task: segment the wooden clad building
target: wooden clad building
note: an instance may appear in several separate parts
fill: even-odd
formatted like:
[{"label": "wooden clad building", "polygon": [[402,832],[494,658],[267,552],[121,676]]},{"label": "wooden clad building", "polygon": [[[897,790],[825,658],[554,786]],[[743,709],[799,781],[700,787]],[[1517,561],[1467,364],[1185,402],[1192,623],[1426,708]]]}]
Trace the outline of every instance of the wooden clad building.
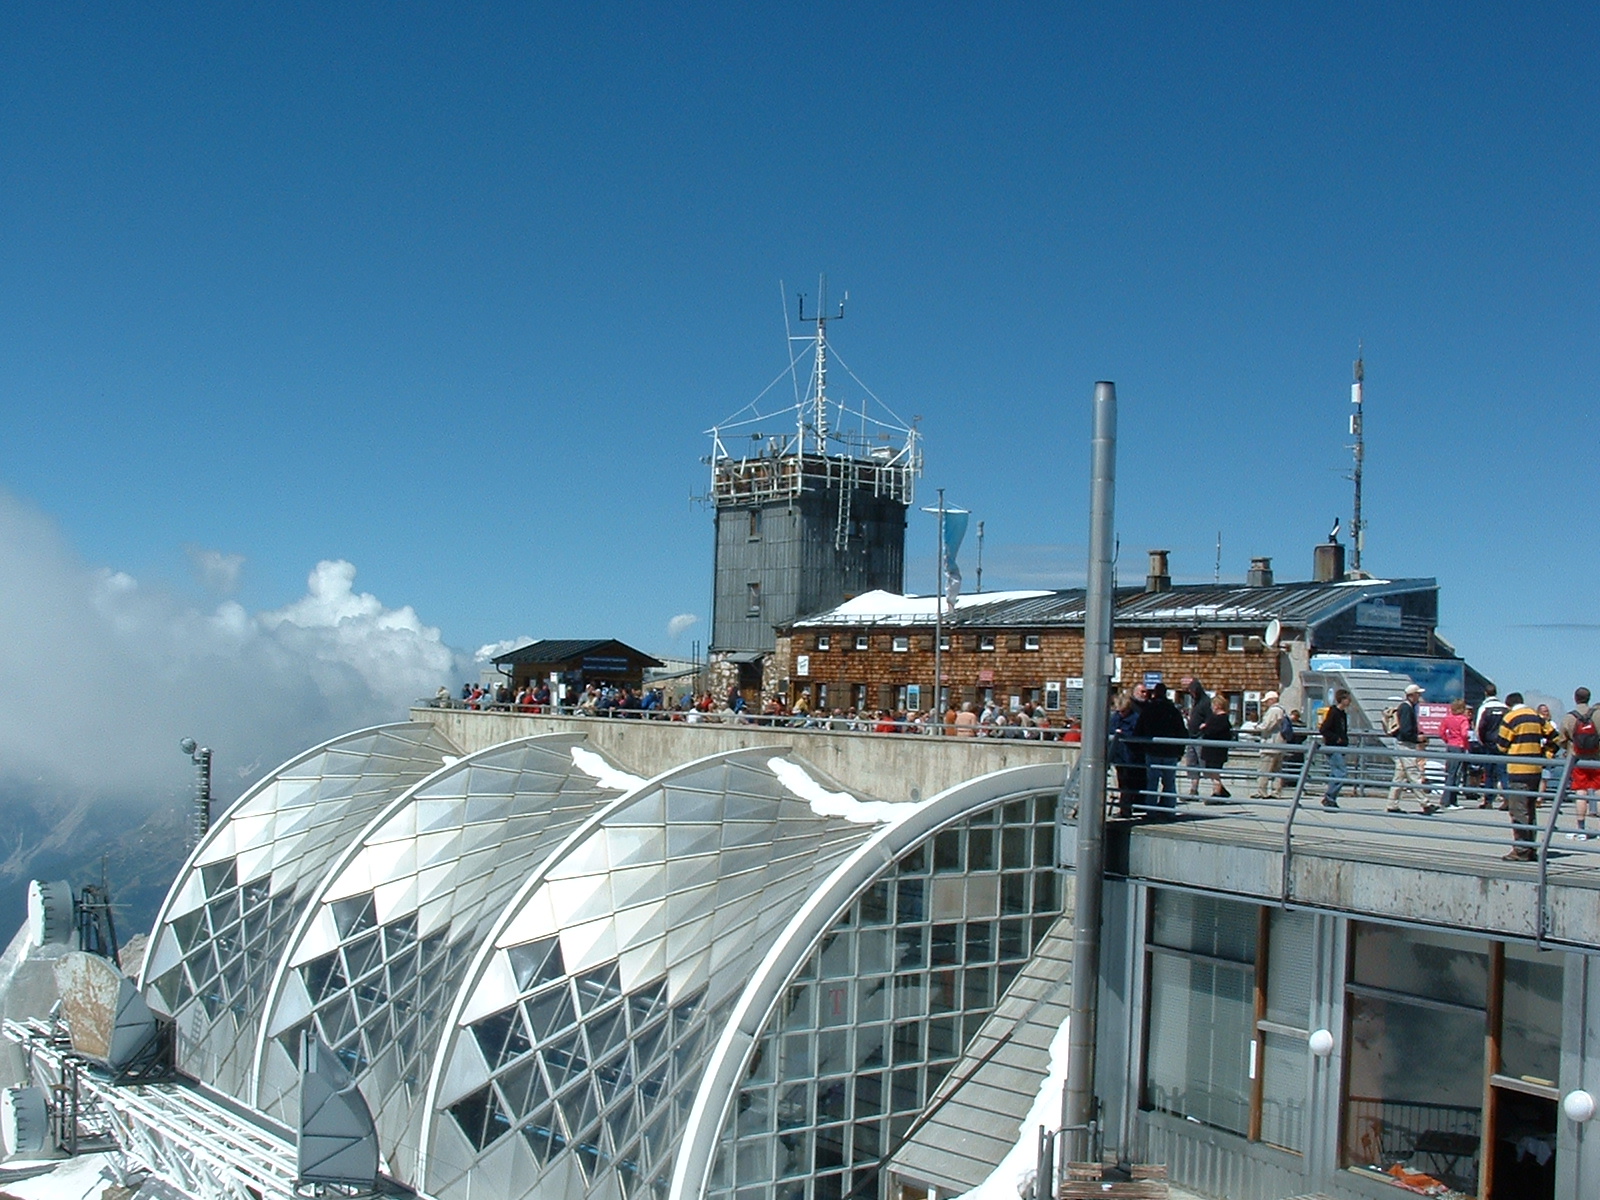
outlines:
[{"label": "wooden clad building", "polygon": [[[1047,711],[1074,718],[1081,714],[1085,596],[1082,589],[966,594],[936,622],[934,598],[871,592],[779,629],[775,651],[766,659],[763,690],[814,709],[923,710],[934,707],[935,639],[945,703],[1043,704]],[[1117,590],[1113,638],[1120,685],[1160,680],[1176,691],[1184,677],[1198,677],[1207,691],[1226,694],[1236,721],[1255,720],[1265,692],[1279,689],[1289,698],[1296,678],[1314,655],[1380,655],[1460,661],[1437,635],[1438,589],[1433,579],[1272,583],[1269,574],[1245,585],[1171,585],[1153,576],[1153,586]]]}]

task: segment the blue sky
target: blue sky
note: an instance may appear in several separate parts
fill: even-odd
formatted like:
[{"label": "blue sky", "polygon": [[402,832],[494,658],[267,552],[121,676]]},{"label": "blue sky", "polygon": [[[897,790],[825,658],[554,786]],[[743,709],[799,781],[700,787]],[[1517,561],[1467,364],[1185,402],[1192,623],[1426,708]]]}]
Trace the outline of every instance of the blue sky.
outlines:
[{"label": "blue sky", "polygon": [[[1367,348],[1367,566],[1379,575],[1439,577],[1445,635],[1506,689],[1598,687],[1594,514],[1600,183],[1600,11],[1591,6],[959,5],[19,5],[0,14],[0,519],[0,631],[19,677],[104,671],[112,688],[160,690],[140,673],[184,629],[333,627],[346,604],[426,642],[393,688],[442,672],[437,651],[521,636],[617,636],[651,650],[683,652],[709,628],[710,514],[687,503],[704,486],[705,429],[751,399],[786,363],[780,290],[814,292],[819,271],[852,300],[834,343],[860,378],[926,434],[925,497],[939,487],[986,523],[985,587],[1071,585],[1083,577],[1089,401],[1095,379],[1115,379],[1122,399],[1118,525],[1128,575],[1142,576],[1145,547],[1170,547],[1178,579],[1211,579],[1219,531],[1224,578],[1241,578],[1252,554],[1272,554],[1280,579],[1307,576],[1313,544],[1348,510],[1347,391],[1358,338]],[[245,670],[219,642],[172,685],[190,692],[294,675],[295,653],[337,659],[370,684],[367,649],[272,645]],[[933,530],[914,519],[909,587],[932,586]],[[136,622],[97,592],[107,581],[151,599]],[[307,585],[322,560],[354,565],[329,593]],[[160,738],[217,705],[169,713]],[[97,637],[126,670],[83,659]],[[680,613],[701,618],[674,642],[666,627]],[[284,619],[322,600],[322,625]]]}]

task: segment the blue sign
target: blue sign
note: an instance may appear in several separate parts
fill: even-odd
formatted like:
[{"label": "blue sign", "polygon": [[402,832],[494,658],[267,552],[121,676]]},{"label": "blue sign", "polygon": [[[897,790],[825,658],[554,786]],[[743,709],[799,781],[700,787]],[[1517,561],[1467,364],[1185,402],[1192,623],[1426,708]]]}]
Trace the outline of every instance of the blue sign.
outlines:
[{"label": "blue sign", "polygon": [[1147,688],[1151,688],[1163,682],[1163,674],[1159,671],[1146,671],[1143,676],[1143,683]]}]

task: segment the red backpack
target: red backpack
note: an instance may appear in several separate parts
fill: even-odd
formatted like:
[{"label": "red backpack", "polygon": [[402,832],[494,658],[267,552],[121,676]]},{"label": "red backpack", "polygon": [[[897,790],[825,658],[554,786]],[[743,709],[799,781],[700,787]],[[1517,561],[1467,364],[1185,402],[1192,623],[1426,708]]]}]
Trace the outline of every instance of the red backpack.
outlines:
[{"label": "red backpack", "polygon": [[1594,709],[1590,708],[1584,715],[1573,710],[1574,723],[1570,744],[1575,757],[1585,759],[1600,758],[1600,734],[1594,722]]}]

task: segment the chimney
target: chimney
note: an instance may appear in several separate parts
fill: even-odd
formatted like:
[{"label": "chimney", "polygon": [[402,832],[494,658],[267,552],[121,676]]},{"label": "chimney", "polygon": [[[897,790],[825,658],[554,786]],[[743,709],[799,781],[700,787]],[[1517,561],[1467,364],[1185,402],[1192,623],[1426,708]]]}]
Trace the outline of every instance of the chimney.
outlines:
[{"label": "chimney", "polygon": [[1313,580],[1317,582],[1333,582],[1345,578],[1345,545],[1337,542],[1329,542],[1314,546],[1314,557]]},{"label": "chimney", "polygon": [[1250,567],[1247,577],[1247,585],[1253,587],[1268,587],[1273,585],[1274,580],[1270,557],[1259,556],[1252,558]]},{"label": "chimney", "polygon": [[1157,593],[1171,591],[1171,577],[1168,571],[1168,550],[1162,549],[1149,550],[1149,571],[1146,582],[1146,593]]}]

